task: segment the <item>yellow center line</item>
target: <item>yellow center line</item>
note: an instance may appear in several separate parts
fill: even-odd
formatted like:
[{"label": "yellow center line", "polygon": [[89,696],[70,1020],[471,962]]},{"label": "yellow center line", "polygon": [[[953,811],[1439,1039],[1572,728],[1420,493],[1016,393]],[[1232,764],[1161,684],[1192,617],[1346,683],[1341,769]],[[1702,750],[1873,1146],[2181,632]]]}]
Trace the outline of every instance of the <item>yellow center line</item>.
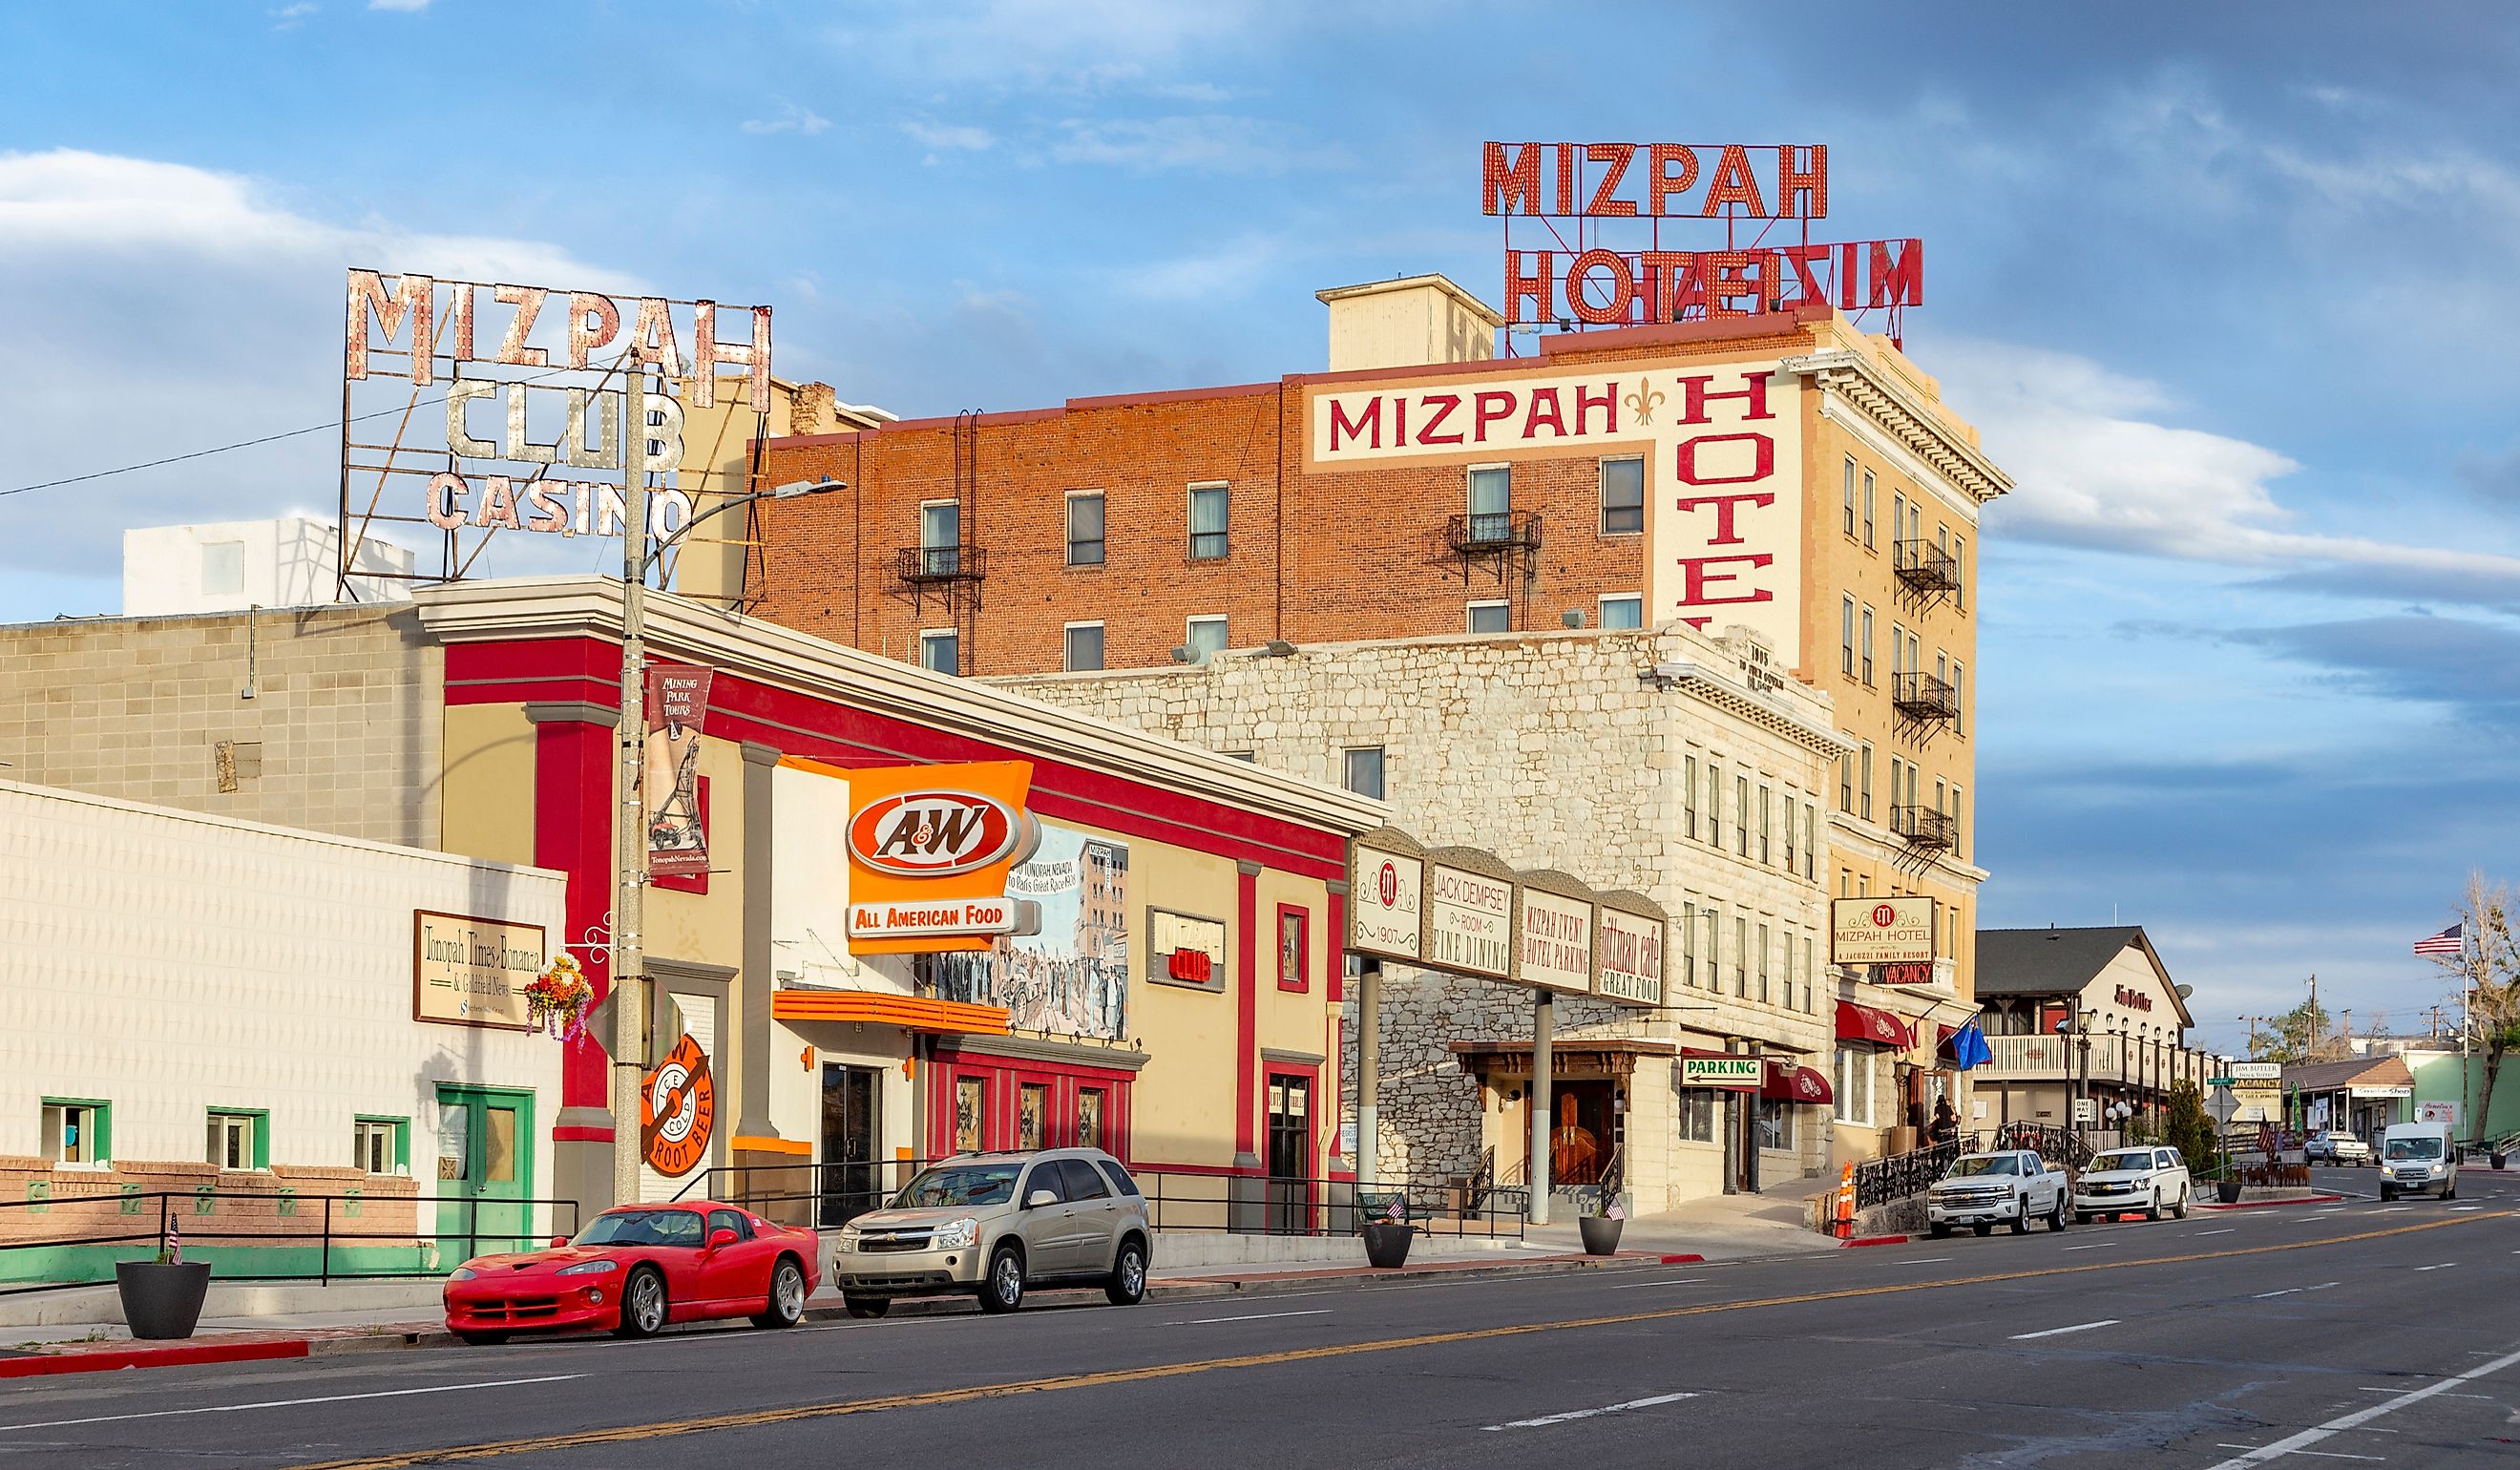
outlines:
[{"label": "yellow center line", "polygon": [[1195,1374],[1569,1330],[1618,1326],[1723,1313],[2305,1250],[2511,1218],[2520,1212],[2484,1213],[2319,1239],[2153,1258],[2052,1267],[1933,1281],[1888,1283],[1731,1302],[1709,1303],[1574,1319],[1493,1326],[923,1392],[692,1417],[438,1448],[428,1448],[304,1465],[293,1470],[401,1470],[429,1464],[581,1448],[916,1407],[944,1405],[1027,1394],[1107,1386]]}]

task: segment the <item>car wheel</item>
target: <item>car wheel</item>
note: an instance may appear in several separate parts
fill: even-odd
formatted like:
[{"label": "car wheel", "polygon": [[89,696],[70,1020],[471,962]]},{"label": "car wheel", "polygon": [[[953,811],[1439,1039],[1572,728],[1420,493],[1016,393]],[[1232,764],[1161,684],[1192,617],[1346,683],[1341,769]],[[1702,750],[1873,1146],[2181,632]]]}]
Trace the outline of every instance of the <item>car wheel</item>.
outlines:
[{"label": "car wheel", "polygon": [[2396,1188],[2390,1184],[2383,1182],[2379,1188],[2379,1198],[2382,1203],[2394,1202],[2398,1196]]},{"label": "car wheel", "polygon": [[652,1266],[642,1266],[635,1269],[623,1286],[618,1326],[614,1330],[616,1335],[627,1338],[643,1338],[652,1336],[664,1326],[670,1312],[663,1277]]},{"label": "car wheel", "polygon": [[2085,1225],[2090,1224],[2093,1217],[2087,1212],[2075,1211],[2073,1219],[2076,1225]]},{"label": "car wheel", "polygon": [[458,1331],[455,1335],[464,1343],[473,1346],[499,1346],[509,1341],[509,1333],[494,1331]]},{"label": "car wheel", "polygon": [[1013,1313],[1020,1307],[1025,1289],[1024,1264],[1019,1250],[1013,1244],[1001,1244],[992,1255],[978,1296],[980,1305],[986,1313]]},{"label": "car wheel", "polygon": [[2008,1223],[2010,1232],[2017,1235],[2027,1233],[2029,1228],[2030,1207],[2026,1196],[2020,1204],[2017,1215]]},{"label": "car wheel", "polygon": [[1933,1223],[1928,1225],[1930,1238],[1939,1239],[1948,1238],[1951,1233],[1951,1225],[1946,1223]]},{"label": "car wheel", "polygon": [[844,1294],[843,1305],[849,1317],[861,1319],[880,1318],[885,1315],[890,1306],[890,1298]]},{"label": "car wheel", "polygon": [[2189,1214],[2190,1190],[2183,1186],[2172,1210],[2173,1217],[2184,1221]]},{"label": "car wheel", "polygon": [[2050,1232],[2061,1232],[2066,1228],[2068,1213],[2064,1193],[2060,1190],[2057,1196],[2052,1210],[2048,1218],[2048,1225]]},{"label": "car wheel", "polygon": [[1147,1285],[1147,1268],[1146,1249],[1135,1237],[1123,1240],[1105,1289],[1107,1301],[1116,1306],[1135,1306],[1143,1300]]},{"label": "car wheel", "polygon": [[767,1329],[783,1329],[795,1325],[802,1315],[806,1297],[805,1280],[801,1269],[793,1259],[783,1257],[773,1270],[765,1312],[750,1318],[755,1326]]},{"label": "car wheel", "polygon": [[2146,1220],[2152,1222],[2160,1222],[2164,1217],[2160,1194],[2156,1191],[2151,1195],[2147,1206],[2143,1213]]},{"label": "car wheel", "polygon": [[1971,1226],[1973,1234],[1979,1238],[1987,1238],[1992,1232],[1992,1224],[1976,1224]]}]

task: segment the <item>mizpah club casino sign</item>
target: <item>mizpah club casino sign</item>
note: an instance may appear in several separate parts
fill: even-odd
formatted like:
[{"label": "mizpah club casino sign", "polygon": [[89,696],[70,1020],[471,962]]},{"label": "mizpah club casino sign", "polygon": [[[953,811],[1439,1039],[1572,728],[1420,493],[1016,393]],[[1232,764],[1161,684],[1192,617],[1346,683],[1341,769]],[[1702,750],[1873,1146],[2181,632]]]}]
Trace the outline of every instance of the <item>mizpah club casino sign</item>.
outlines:
[{"label": "mizpah club casino sign", "polygon": [[1728,319],[1827,303],[1852,316],[1881,310],[1896,340],[1902,308],[1922,303],[1922,244],[1918,239],[1814,242],[1809,226],[1829,213],[1827,146],[1492,142],[1483,145],[1482,210],[1505,223],[1505,300],[1508,325],[1555,324],[1568,329]]}]

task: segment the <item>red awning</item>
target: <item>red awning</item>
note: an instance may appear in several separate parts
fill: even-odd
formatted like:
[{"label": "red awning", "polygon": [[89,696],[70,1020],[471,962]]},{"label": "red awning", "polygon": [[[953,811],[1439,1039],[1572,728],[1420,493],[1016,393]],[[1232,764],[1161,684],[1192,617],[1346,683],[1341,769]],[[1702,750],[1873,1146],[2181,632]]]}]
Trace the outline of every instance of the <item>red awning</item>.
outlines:
[{"label": "red awning", "polygon": [[1827,1078],[1815,1070],[1792,1063],[1772,1061],[1767,1064],[1766,1081],[1759,1093],[1763,1100],[1777,1100],[1807,1104],[1825,1105],[1834,1103],[1833,1091]]},{"label": "red awning", "polygon": [[1842,1000],[1836,1004],[1836,1039],[1906,1050],[1913,1043],[1906,1024],[1886,1011]]}]

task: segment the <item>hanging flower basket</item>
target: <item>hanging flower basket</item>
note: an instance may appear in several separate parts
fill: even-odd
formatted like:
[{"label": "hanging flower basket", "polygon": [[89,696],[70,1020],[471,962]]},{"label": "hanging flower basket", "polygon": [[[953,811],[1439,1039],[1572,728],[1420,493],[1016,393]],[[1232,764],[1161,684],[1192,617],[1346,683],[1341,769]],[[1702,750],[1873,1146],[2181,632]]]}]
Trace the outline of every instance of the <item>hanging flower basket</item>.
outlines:
[{"label": "hanging flower basket", "polygon": [[563,952],[555,957],[549,968],[523,989],[533,1024],[555,1038],[567,1039],[581,1031],[584,1017],[593,1001],[592,989],[576,959]]}]

